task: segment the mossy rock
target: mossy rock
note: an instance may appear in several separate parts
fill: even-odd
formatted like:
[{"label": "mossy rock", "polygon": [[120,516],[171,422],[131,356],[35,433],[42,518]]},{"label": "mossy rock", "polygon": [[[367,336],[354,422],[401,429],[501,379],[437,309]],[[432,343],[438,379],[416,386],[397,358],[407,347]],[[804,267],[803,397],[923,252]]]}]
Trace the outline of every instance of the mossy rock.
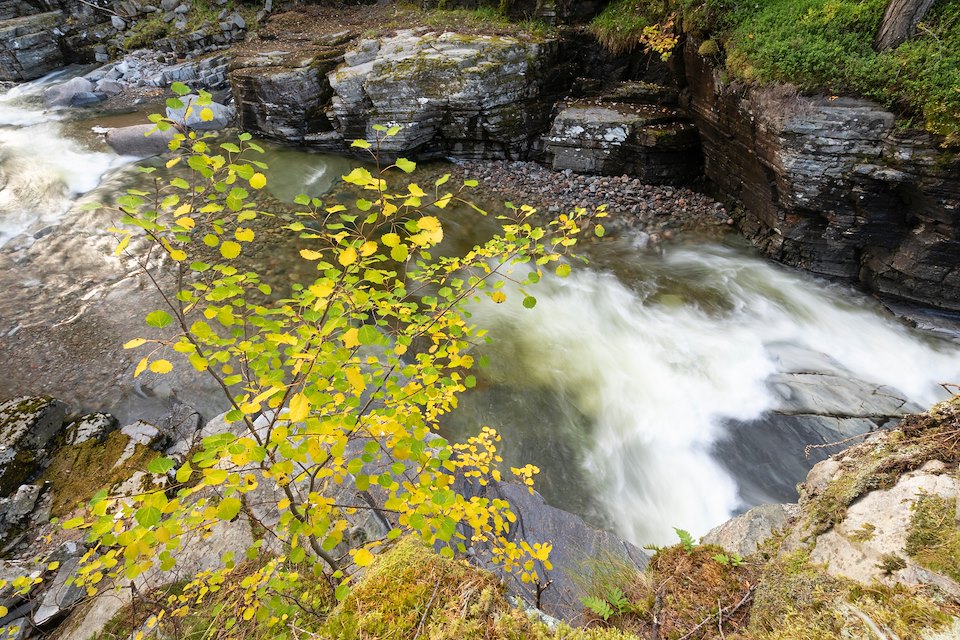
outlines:
[{"label": "mossy rock", "polygon": [[131,442],[130,438],[120,431],[112,431],[101,444],[96,440],[89,440],[79,444],[60,448],[53,456],[49,465],[40,478],[50,483],[52,494],[51,516],[60,517],[67,515],[79,504],[86,503],[100,489],[113,487],[129,478],[136,472],[146,469],[147,464],[159,454],[147,446],[136,444],[132,455],[118,464]]}]

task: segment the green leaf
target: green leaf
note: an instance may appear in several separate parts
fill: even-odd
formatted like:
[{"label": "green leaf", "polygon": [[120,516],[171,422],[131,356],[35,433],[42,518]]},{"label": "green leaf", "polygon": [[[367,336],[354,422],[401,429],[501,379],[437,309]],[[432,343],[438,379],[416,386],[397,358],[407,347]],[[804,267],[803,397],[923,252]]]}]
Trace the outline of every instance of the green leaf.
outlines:
[{"label": "green leaf", "polygon": [[148,506],[140,509],[135,512],[134,517],[139,524],[144,527],[151,527],[159,523],[163,514],[157,507]]},{"label": "green leaf", "polygon": [[305,194],[298,194],[294,199],[294,203],[300,205],[310,205],[310,197]]},{"label": "green leaf", "polygon": [[181,82],[175,82],[171,84],[170,89],[178,96],[184,96],[190,94],[190,88],[185,84]]},{"label": "green leaf", "polygon": [[155,310],[148,314],[145,319],[147,325],[157,328],[163,328],[170,324],[173,319],[170,314],[162,310]]},{"label": "green leaf", "polygon": [[406,173],[410,173],[416,169],[416,163],[405,158],[398,158],[395,164],[399,168]]},{"label": "green leaf", "polygon": [[165,474],[172,469],[176,465],[172,459],[164,457],[157,457],[150,461],[146,469],[151,473],[156,474]]},{"label": "green leaf", "polygon": [[368,141],[361,139],[356,139],[352,142],[351,147],[364,149],[368,149],[372,146]]},{"label": "green leaf", "polygon": [[556,273],[558,276],[563,278],[568,276],[571,272],[571,268],[569,264],[564,263],[557,266]]},{"label": "green leaf", "polygon": [[345,583],[341,583],[335,590],[335,596],[338,601],[342,601],[349,595],[350,591],[349,585]]},{"label": "green leaf", "polygon": [[525,308],[531,309],[535,307],[537,303],[537,301],[535,297],[528,295],[523,299],[522,303]]},{"label": "green leaf", "polygon": [[239,513],[242,506],[240,499],[236,498],[225,498],[220,503],[217,510],[217,517],[222,520],[229,521],[235,518]]},{"label": "green leaf", "polygon": [[358,331],[357,337],[360,343],[364,345],[370,345],[379,343],[383,335],[377,329],[377,328],[371,325],[363,325]]}]

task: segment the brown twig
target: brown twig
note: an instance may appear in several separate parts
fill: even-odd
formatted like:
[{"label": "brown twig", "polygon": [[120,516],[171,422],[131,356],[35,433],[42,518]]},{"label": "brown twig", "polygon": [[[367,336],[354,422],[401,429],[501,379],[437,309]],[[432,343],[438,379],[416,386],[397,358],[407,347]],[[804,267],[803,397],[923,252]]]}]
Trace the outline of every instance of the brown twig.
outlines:
[{"label": "brown twig", "polygon": [[424,625],[434,601],[441,582],[443,578],[442,572],[438,577],[433,591],[418,625],[417,630],[412,640],[417,640],[420,636],[423,630]]},{"label": "brown twig", "polygon": [[816,445],[807,445],[804,449],[805,458],[809,459],[810,453],[812,450],[817,449],[829,448],[848,443],[857,439],[866,437],[876,432],[873,431],[868,431],[863,433],[854,435],[844,439],[827,443]]},{"label": "brown twig", "polygon": [[705,618],[697,625],[684,635],[679,638],[679,640],[686,640],[694,635],[698,631],[708,624],[716,617],[721,619],[726,611],[728,619],[734,615],[742,606],[752,598],[755,587],[751,585],[744,596],[737,604],[730,607],[720,608],[716,614],[712,614]]}]

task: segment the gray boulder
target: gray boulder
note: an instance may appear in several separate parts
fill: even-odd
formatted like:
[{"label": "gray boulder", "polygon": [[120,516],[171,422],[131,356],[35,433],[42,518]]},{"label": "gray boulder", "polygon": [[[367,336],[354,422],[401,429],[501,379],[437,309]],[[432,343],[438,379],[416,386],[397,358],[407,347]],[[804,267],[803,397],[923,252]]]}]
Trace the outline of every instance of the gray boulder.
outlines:
[{"label": "gray boulder", "polygon": [[[233,107],[214,102],[206,106],[198,106],[199,95],[191,94],[180,98],[184,105],[181,109],[166,108],[166,117],[190,129],[199,130],[219,130],[228,126],[236,115],[236,111]],[[201,114],[203,110],[208,108],[213,112],[213,118],[209,120],[202,119]]]},{"label": "gray boulder", "polygon": [[149,124],[108,129],[105,138],[107,144],[118,154],[144,157],[161,154],[168,151],[168,145],[176,133],[172,128],[165,131],[156,131],[154,125]]},{"label": "gray boulder", "polygon": [[771,537],[775,532],[785,530],[795,516],[797,509],[796,505],[774,504],[764,504],[756,507],[716,527],[706,534],[700,541],[704,544],[711,544],[719,546],[729,553],[746,557],[757,551],[758,547]]},{"label": "gray boulder", "polygon": [[[82,77],[77,77],[49,88],[44,94],[44,99],[47,106],[52,107],[82,106],[84,103],[88,104],[95,87],[94,83],[87,79]],[[93,102],[100,101],[97,97]]]},{"label": "gray boulder", "polygon": [[67,407],[63,403],[48,397],[19,397],[0,404],[0,495],[8,495],[27,480],[38,468],[44,457],[44,449],[52,438],[62,430]]}]

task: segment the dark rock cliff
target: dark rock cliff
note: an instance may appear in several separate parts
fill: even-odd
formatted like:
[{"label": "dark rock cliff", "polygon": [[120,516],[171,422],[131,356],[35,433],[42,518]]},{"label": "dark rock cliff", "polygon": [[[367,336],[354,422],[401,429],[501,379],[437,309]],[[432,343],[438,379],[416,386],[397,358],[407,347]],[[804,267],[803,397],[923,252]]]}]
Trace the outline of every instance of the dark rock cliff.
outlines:
[{"label": "dark rock cliff", "polygon": [[872,102],[849,98],[800,96],[784,88],[751,88],[721,82],[721,74],[696,52],[695,43],[688,43],[684,58],[689,95],[689,109],[699,129],[703,145],[705,174],[726,195],[743,203],[738,222],[743,234],[771,258],[819,274],[852,279],[879,293],[948,309],[960,309],[960,157],[939,147],[939,141],[926,134],[898,129],[894,115]]}]

